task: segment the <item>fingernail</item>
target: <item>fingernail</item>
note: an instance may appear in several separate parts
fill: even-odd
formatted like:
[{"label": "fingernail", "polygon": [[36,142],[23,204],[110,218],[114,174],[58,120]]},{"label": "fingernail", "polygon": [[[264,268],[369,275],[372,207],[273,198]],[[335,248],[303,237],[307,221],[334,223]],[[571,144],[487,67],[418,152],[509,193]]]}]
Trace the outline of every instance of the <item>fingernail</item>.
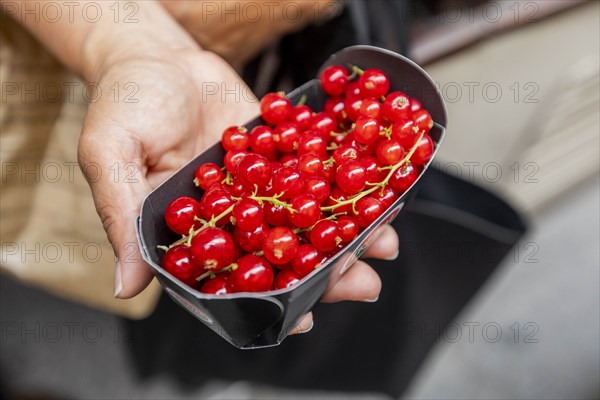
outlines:
[{"label": "fingernail", "polygon": [[120,261],[117,261],[117,262],[115,266],[115,285],[114,298],[118,298],[122,290],[121,266]]},{"label": "fingernail", "polygon": [[395,254],[390,257],[384,259],[386,260],[390,260],[388,261],[396,260],[398,258],[399,254],[399,250],[397,250]]},{"label": "fingernail", "polygon": [[379,297],[379,296],[373,299],[364,299],[363,302],[372,303],[374,303],[378,301]]},{"label": "fingernail", "polygon": [[311,324],[306,330],[301,330],[300,333],[302,333],[302,334],[310,332],[313,329],[314,325],[314,319],[313,321],[312,319]]}]

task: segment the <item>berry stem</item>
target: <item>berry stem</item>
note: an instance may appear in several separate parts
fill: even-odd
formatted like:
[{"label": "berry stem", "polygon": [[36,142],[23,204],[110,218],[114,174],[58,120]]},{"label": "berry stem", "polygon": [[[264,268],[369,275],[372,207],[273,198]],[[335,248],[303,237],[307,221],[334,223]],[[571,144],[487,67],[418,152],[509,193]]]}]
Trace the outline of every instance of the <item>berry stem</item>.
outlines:
[{"label": "berry stem", "polygon": [[[410,159],[416,150],[417,147],[424,134],[423,131],[409,152],[402,160],[390,168],[390,171],[384,180],[379,183],[375,184],[369,184],[373,187],[358,193],[349,199],[335,204],[331,206],[323,207],[320,209],[323,211],[332,211],[341,206],[348,205],[352,205],[354,211],[354,206],[358,200],[374,192],[379,188],[383,188],[386,186],[393,175],[400,167],[409,162]],[[386,166],[380,169],[388,169]]]}]

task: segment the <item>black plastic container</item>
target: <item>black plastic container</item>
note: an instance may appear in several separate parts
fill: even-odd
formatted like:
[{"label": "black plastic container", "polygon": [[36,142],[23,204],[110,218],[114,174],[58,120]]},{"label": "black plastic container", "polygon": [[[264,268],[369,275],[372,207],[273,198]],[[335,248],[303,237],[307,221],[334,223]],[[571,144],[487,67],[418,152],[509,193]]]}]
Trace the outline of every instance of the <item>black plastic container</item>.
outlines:
[{"label": "black plastic container", "polygon": [[[157,246],[171,243],[180,238],[167,227],[163,216],[165,208],[175,197],[184,196],[199,198],[199,190],[193,183],[195,169],[204,162],[222,163],[224,151],[218,142],[191,161],[145,198],[138,222],[138,236],[143,257],[153,269],[160,283],[169,296],[219,335],[236,347],[247,349],[278,345],[296,325],[299,319],[313,307],[327,288],[335,284],[346,270],[364,251],[376,236],[379,227],[390,222],[415,195],[419,182],[429,167],[430,161],[418,181],[371,225],[355,238],[347,247],[292,288],[262,293],[239,293],[217,296],[203,294],[182,283],[160,267],[163,252]],[[390,51],[369,46],[353,46],[340,51],[329,58],[321,69],[331,65],[356,65],[363,69],[378,68],[385,72],[391,80],[391,91],[399,90],[419,100],[432,116],[435,125],[429,133],[436,145],[435,153],[439,148],[446,126],[446,111],[443,100],[432,79],[417,65],[408,59]],[[307,99],[306,103],[316,110],[322,109],[326,96],[321,89],[318,79],[313,79],[287,95],[294,104],[304,95]],[[263,122],[259,117],[244,125],[250,130]]]}]

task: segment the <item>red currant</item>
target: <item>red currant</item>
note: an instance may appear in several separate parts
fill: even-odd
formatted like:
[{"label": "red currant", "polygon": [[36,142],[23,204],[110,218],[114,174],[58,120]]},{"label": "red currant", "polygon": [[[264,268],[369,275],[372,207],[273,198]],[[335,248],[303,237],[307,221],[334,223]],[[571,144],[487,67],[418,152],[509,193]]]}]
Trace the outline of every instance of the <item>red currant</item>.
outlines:
[{"label": "red currant", "polygon": [[263,187],[267,185],[271,179],[272,172],[269,160],[264,156],[257,154],[249,153],[238,163],[237,174],[241,184],[248,189],[253,190],[254,186]]},{"label": "red currant", "polygon": [[323,253],[318,250],[311,244],[304,244],[298,247],[297,254],[292,263],[292,268],[301,278],[309,274],[316,269],[325,261],[326,257]]},{"label": "red currant", "polygon": [[379,98],[383,96],[388,92],[390,87],[390,83],[388,78],[385,73],[378,69],[373,68],[365,70],[363,74],[359,77],[358,83],[360,87],[361,93],[366,97],[370,97]]},{"label": "red currant", "polygon": [[239,258],[231,273],[230,278],[231,283],[236,292],[261,292],[271,290],[274,279],[274,272],[272,266],[262,257],[253,254],[249,254]]},{"label": "red currant", "polygon": [[[220,215],[228,209],[233,204],[233,200],[231,194],[228,190],[216,189],[205,193],[201,200],[201,214],[204,219],[209,220],[213,217]],[[226,224],[229,220],[229,214],[220,218],[214,222],[218,225]]]},{"label": "red currant", "polygon": [[380,201],[372,197],[364,197],[359,200],[356,204],[356,208],[357,214],[356,218],[359,226],[364,228],[367,227],[377,219],[385,210]]},{"label": "red currant", "polygon": [[289,221],[288,216],[287,210],[281,205],[275,205],[268,203],[270,204],[265,204],[264,208],[265,218],[269,225],[276,226],[282,226],[287,225]]},{"label": "red currant", "polygon": [[400,162],[403,158],[405,154],[404,150],[400,144],[396,141],[392,139],[386,139],[378,141],[376,148],[376,154],[377,158],[382,164],[387,165],[394,165]]},{"label": "red currant", "polygon": [[259,125],[252,129],[250,136],[250,146],[253,152],[264,155],[268,155],[276,151],[276,146],[275,137],[273,132],[268,126],[264,125]]},{"label": "red currant", "polygon": [[273,173],[272,184],[273,192],[277,195],[285,199],[289,199],[302,193],[304,188],[304,179],[301,175],[299,170],[291,167],[282,167]]},{"label": "red currant", "polygon": [[348,144],[342,144],[335,149],[332,156],[336,165],[340,166],[347,161],[353,160],[357,160],[359,158],[358,151],[356,148]]},{"label": "red currant", "polygon": [[164,214],[166,223],[169,228],[176,233],[183,235],[187,235],[192,227],[196,224],[195,217],[199,217],[201,214],[201,205],[195,199],[188,197],[178,197],[171,202],[166,208]]},{"label": "red currant", "polygon": [[188,247],[184,245],[178,245],[169,249],[163,256],[161,264],[162,268],[181,281],[186,284],[193,287],[197,284],[196,278],[202,274],[202,269],[190,261],[190,251]]},{"label": "red currant", "polygon": [[237,173],[237,166],[242,159],[249,153],[244,150],[230,150],[225,154],[224,159],[224,165],[227,171],[234,174]]},{"label": "red currant", "polygon": [[377,100],[373,98],[367,98],[362,101],[359,111],[359,115],[373,118],[380,121],[382,114],[382,104]]},{"label": "red currant", "polygon": [[319,156],[313,153],[309,153],[301,155],[298,159],[298,168],[303,176],[307,177],[314,176],[318,176],[322,174],[323,168],[323,163],[319,157]]},{"label": "red currant", "polygon": [[357,142],[364,144],[370,144],[375,142],[380,136],[381,126],[379,122],[375,119],[370,117],[364,116],[360,116],[356,121],[354,132],[354,137]]},{"label": "red currant", "polygon": [[399,119],[397,118],[407,118],[412,115],[411,102],[410,98],[405,94],[401,92],[392,92],[386,96],[383,106],[383,114],[388,121],[393,122]]},{"label": "red currant", "polygon": [[298,157],[304,154],[313,153],[320,157],[324,159],[327,157],[327,143],[324,137],[320,132],[312,130],[308,130],[301,134],[298,145],[297,153]]},{"label": "red currant", "polygon": [[306,193],[311,195],[315,198],[318,203],[322,203],[329,197],[330,189],[330,185],[328,181],[323,177],[313,176],[306,179],[304,189]]},{"label": "red currant", "polygon": [[419,166],[426,164],[431,158],[433,154],[434,149],[434,145],[432,140],[429,135],[425,134],[418,143],[415,151],[409,160],[416,165]]},{"label": "red currant", "polygon": [[382,205],[384,210],[389,208],[395,201],[399,196],[389,185],[381,189],[375,191],[370,196],[380,201]]},{"label": "red currant", "polygon": [[389,184],[392,189],[399,194],[401,194],[408,190],[417,179],[419,175],[417,168],[413,164],[409,163],[398,168],[394,173],[390,179]]},{"label": "red currant", "polygon": [[263,210],[260,204],[255,200],[248,198],[243,198],[234,205],[232,212],[232,222],[241,229],[247,231],[253,231],[263,224],[264,218]]},{"label": "red currant", "polygon": [[357,221],[355,217],[347,216],[339,216],[337,222],[339,231],[339,235],[342,243],[347,243],[353,240],[358,234],[359,230],[359,226]]},{"label": "red currant", "polygon": [[206,190],[214,184],[219,183],[225,178],[225,175],[221,169],[217,164],[213,163],[204,163],[197,168],[195,172],[195,176],[194,183],[198,186],[204,190]]},{"label": "red currant", "polygon": [[311,120],[310,124],[309,129],[319,132],[324,137],[329,137],[331,133],[335,131],[337,127],[337,122],[335,118],[328,113],[324,112],[321,112],[314,115]]},{"label": "red currant", "polygon": [[220,295],[229,294],[235,292],[230,282],[228,273],[219,273],[219,274],[206,280],[202,286],[203,287],[199,290],[203,293],[207,294]]},{"label": "red currant", "polygon": [[344,108],[349,120],[355,122],[360,115],[360,110],[362,105],[363,99],[360,97],[356,97],[346,97],[344,104]]},{"label": "red currant", "polygon": [[410,149],[415,143],[419,136],[418,131],[418,127],[416,127],[412,119],[406,118],[401,117],[396,120],[392,126],[392,132],[391,137],[395,140],[406,149]]},{"label": "red currant", "polygon": [[274,137],[276,144],[277,150],[283,153],[290,153],[296,150],[298,144],[298,140],[300,135],[300,131],[297,124],[292,122],[287,122],[279,125],[275,128],[274,133]]},{"label": "red currant", "polygon": [[325,253],[333,250],[342,241],[340,234],[339,228],[336,222],[329,220],[321,220],[313,227],[310,233],[310,240],[314,247]]},{"label": "red currant", "polygon": [[216,270],[224,268],[234,262],[237,251],[233,240],[230,235],[223,230],[218,228],[209,227],[200,231],[192,240],[190,250],[192,262],[197,265],[207,270]]},{"label": "red currant", "polygon": [[361,191],[365,188],[367,177],[365,168],[361,162],[353,160],[355,161],[348,161],[340,166],[336,174],[336,183],[343,191],[350,195],[355,194]]},{"label": "red currant", "polygon": [[422,109],[417,111],[413,113],[413,118],[415,125],[418,129],[419,134],[424,131],[426,134],[430,131],[433,126],[433,121],[431,116],[426,110]]},{"label": "red currant", "polygon": [[286,269],[279,272],[276,276],[274,281],[273,288],[275,290],[281,289],[285,289],[293,286],[299,282],[301,278],[297,273],[290,269]]},{"label": "red currant", "polygon": [[312,118],[313,112],[311,108],[305,105],[295,106],[292,111],[290,118],[290,122],[296,123],[300,131],[307,130],[309,125]]},{"label": "red currant", "polygon": [[234,238],[235,242],[239,245],[241,249],[247,252],[256,252],[261,250],[264,241],[269,228],[267,224],[264,222],[251,232],[242,230],[238,227],[235,228],[234,233]]},{"label": "red currant", "polygon": [[368,157],[362,158],[361,162],[365,168],[367,176],[367,182],[372,183],[378,183],[384,180],[386,176],[386,170],[378,170],[384,166],[374,157],[368,155]]},{"label": "red currant", "polygon": [[222,134],[221,144],[226,151],[233,150],[246,150],[249,145],[249,140],[246,127],[232,126],[225,129]]},{"label": "red currant", "polygon": [[289,99],[279,93],[268,93],[261,99],[260,103],[262,118],[267,122],[273,125],[276,125],[286,121],[290,117],[292,110],[292,105]]},{"label": "red currant", "polygon": [[297,255],[299,244],[298,238],[294,232],[290,228],[282,226],[278,226],[269,230],[263,244],[264,257],[269,261],[274,264],[280,265],[285,264],[293,260]]},{"label": "red currant", "polygon": [[325,103],[324,107],[324,111],[328,114],[334,117],[337,122],[340,123],[344,122],[347,118],[347,114],[345,111],[345,104],[344,99],[340,97],[334,98],[328,98]]},{"label": "red currant", "polygon": [[307,228],[313,225],[318,221],[321,212],[319,204],[313,196],[309,194],[302,194],[291,199],[290,204],[292,210],[288,210],[288,218],[293,225],[299,228]]},{"label": "red currant", "polygon": [[423,108],[422,103],[418,100],[414,98],[411,98],[411,109],[413,113]]},{"label": "red currant", "polygon": [[324,92],[330,96],[338,96],[342,95],[345,91],[347,87],[349,80],[349,76],[348,71],[343,67],[334,65],[330,66],[323,70],[320,77],[321,86]]}]

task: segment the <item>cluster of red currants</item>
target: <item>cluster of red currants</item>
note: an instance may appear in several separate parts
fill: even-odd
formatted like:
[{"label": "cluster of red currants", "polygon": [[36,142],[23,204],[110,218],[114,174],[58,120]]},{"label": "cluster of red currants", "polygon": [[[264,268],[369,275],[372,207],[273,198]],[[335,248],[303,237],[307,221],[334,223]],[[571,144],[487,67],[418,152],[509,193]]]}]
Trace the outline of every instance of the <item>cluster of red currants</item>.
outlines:
[{"label": "cluster of red currants", "polygon": [[222,294],[238,292],[260,292],[291,287],[343,248],[372,223],[403,193],[413,184],[433,154],[434,144],[428,133],[433,125],[432,118],[419,101],[397,91],[389,93],[390,82],[386,74],[377,69],[362,70],[354,66],[350,71],[340,66],[330,66],[320,75],[321,87],[328,96],[323,111],[315,112],[302,101],[294,106],[282,93],[268,93],[260,101],[263,123],[248,132],[245,127],[233,126],[223,131],[221,144],[226,152],[222,167],[214,163],[201,164],[196,170],[195,182],[204,192],[199,201],[190,197],[178,197],[167,206],[164,217],[169,228],[184,236],[166,249],[161,266],[181,281],[208,294]]}]

